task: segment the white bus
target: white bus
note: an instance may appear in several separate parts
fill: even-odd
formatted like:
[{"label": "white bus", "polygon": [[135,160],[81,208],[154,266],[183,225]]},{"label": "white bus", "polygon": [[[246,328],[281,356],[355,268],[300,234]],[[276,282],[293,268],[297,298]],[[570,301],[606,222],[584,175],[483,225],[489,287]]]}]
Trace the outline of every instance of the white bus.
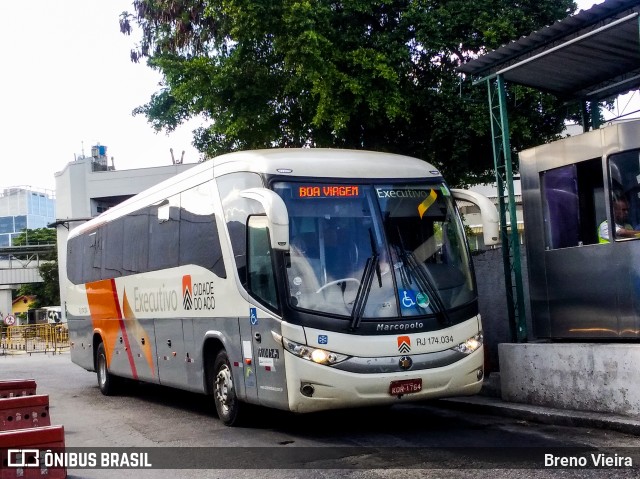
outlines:
[{"label": "white bus", "polygon": [[301,413],[337,408],[393,404],[407,401],[478,393],[483,381],[483,336],[474,275],[464,231],[453,195],[478,203],[484,215],[485,243],[497,242],[498,214],[488,199],[448,187],[435,167],[414,158],[383,153],[329,149],[277,149],[230,153],[202,163],[135,196],[71,231],[67,242],[67,300],[65,306],[69,326],[72,361],[97,374],[99,387],[106,396],[114,393],[124,377],[212,395],[220,420],[233,426],[247,402]]}]

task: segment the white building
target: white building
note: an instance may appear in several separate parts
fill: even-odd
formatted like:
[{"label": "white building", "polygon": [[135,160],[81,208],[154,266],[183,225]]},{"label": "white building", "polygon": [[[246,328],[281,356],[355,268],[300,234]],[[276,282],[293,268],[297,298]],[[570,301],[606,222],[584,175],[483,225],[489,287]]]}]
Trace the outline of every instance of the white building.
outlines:
[{"label": "white building", "polygon": [[0,247],[12,246],[14,238],[19,235],[26,229],[44,228],[56,218],[56,201],[54,191],[33,188],[29,186],[16,186],[0,189]]},{"label": "white building", "polygon": [[[55,219],[55,196],[54,191],[34,188],[27,186],[4,187],[0,192],[0,247],[9,247],[14,246],[15,238],[20,235],[27,229],[44,228]],[[13,268],[12,263],[4,257],[0,259],[0,321],[1,325],[4,316],[12,312],[12,291],[19,283],[42,280],[36,269],[26,267],[19,269]]]},{"label": "white building", "polygon": [[111,207],[158,183],[175,175],[193,166],[198,163],[184,164],[180,163],[164,166],[124,170],[117,170],[107,162],[106,147],[99,145],[92,148],[92,156],[80,158],[67,164],[62,171],[55,173],[56,187],[56,218],[51,224],[57,227],[58,261],[62,312],[66,320],[66,313],[64,308],[66,291],[64,286],[66,282],[66,242],[70,230]]}]

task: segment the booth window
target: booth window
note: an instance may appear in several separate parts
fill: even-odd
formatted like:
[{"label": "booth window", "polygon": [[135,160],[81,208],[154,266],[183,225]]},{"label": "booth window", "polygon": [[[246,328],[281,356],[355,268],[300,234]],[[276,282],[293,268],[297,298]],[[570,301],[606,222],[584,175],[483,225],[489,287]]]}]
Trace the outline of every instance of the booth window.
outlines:
[{"label": "booth window", "polygon": [[606,219],[606,210],[604,206],[604,187],[601,158],[593,159],[540,172],[540,182],[542,190],[543,219],[545,234],[545,249],[556,249],[581,246],[598,243],[597,229],[600,222]]},{"label": "booth window", "polygon": [[[612,209],[611,217],[613,221],[627,229],[631,229],[636,230],[640,229],[640,150],[630,150],[614,154],[609,157],[608,166],[609,177],[610,205]],[[622,218],[616,218],[614,207],[617,201],[622,201],[628,209]],[[622,239],[618,237],[615,239]]]}]

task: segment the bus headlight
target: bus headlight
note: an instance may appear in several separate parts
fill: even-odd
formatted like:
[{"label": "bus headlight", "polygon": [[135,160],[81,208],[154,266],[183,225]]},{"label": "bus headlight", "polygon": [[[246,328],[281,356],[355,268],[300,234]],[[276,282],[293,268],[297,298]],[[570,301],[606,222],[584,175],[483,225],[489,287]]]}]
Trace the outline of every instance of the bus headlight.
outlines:
[{"label": "bus headlight", "polygon": [[332,365],[348,359],[349,356],[305,345],[283,338],[283,344],[286,350],[298,357],[320,364],[328,365]]},{"label": "bus headlight", "polygon": [[470,354],[475,351],[483,345],[483,333],[479,333],[452,348],[451,349],[464,354]]}]

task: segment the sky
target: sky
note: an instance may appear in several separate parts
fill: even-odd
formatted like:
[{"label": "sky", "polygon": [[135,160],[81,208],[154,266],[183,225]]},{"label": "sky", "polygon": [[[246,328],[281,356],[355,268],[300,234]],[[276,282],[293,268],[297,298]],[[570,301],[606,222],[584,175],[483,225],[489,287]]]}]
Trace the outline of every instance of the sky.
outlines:
[{"label": "sky", "polygon": [[54,173],[61,170],[83,152],[90,156],[92,144],[107,145],[107,155],[118,170],[171,164],[170,147],[178,159],[185,150],[184,163],[199,161],[200,155],[191,145],[192,131],[199,123],[181,127],[173,134],[156,133],[143,115],[132,116],[133,109],[146,103],[159,88],[160,75],[142,63],[135,64],[130,61],[129,53],[138,38],[121,34],[119,30],[119,14],[125,10],[132,11],[132,0],[44,0],[12,1],[2,0],[0,4],[0,44],[3,65],[0,80],[0,188],[27,185],[36,188],[55,189]]},{"label": "sky", "polygon": [[[171,147],[177,159],[185,151],[184,163],[199,162],[200,154],[191,144],[193,130],[202,124],[195,120],[168,135],[164,132],[156,133],[143,115],[132,116],[133,109],[147,103],[153,93],[159,90],[161,76],[143,63],[133,64],[128,55],[138,39],[137,35],[127,36],[120,33],[118,19],[122,11],[133,11],[132,0],[43,0],[15,1],[1,0],[0,5],[0,41],[3,65],[0,83],[0,187],[19,186],[55,190],[55,173],[82,154],[90,155],[92,145],[104,145],[117,170],[167,165],[171,163]],[[578,0],[579,8],[585,9],[604,0]],[[626,98],[619,105],[626,105]]]}]

